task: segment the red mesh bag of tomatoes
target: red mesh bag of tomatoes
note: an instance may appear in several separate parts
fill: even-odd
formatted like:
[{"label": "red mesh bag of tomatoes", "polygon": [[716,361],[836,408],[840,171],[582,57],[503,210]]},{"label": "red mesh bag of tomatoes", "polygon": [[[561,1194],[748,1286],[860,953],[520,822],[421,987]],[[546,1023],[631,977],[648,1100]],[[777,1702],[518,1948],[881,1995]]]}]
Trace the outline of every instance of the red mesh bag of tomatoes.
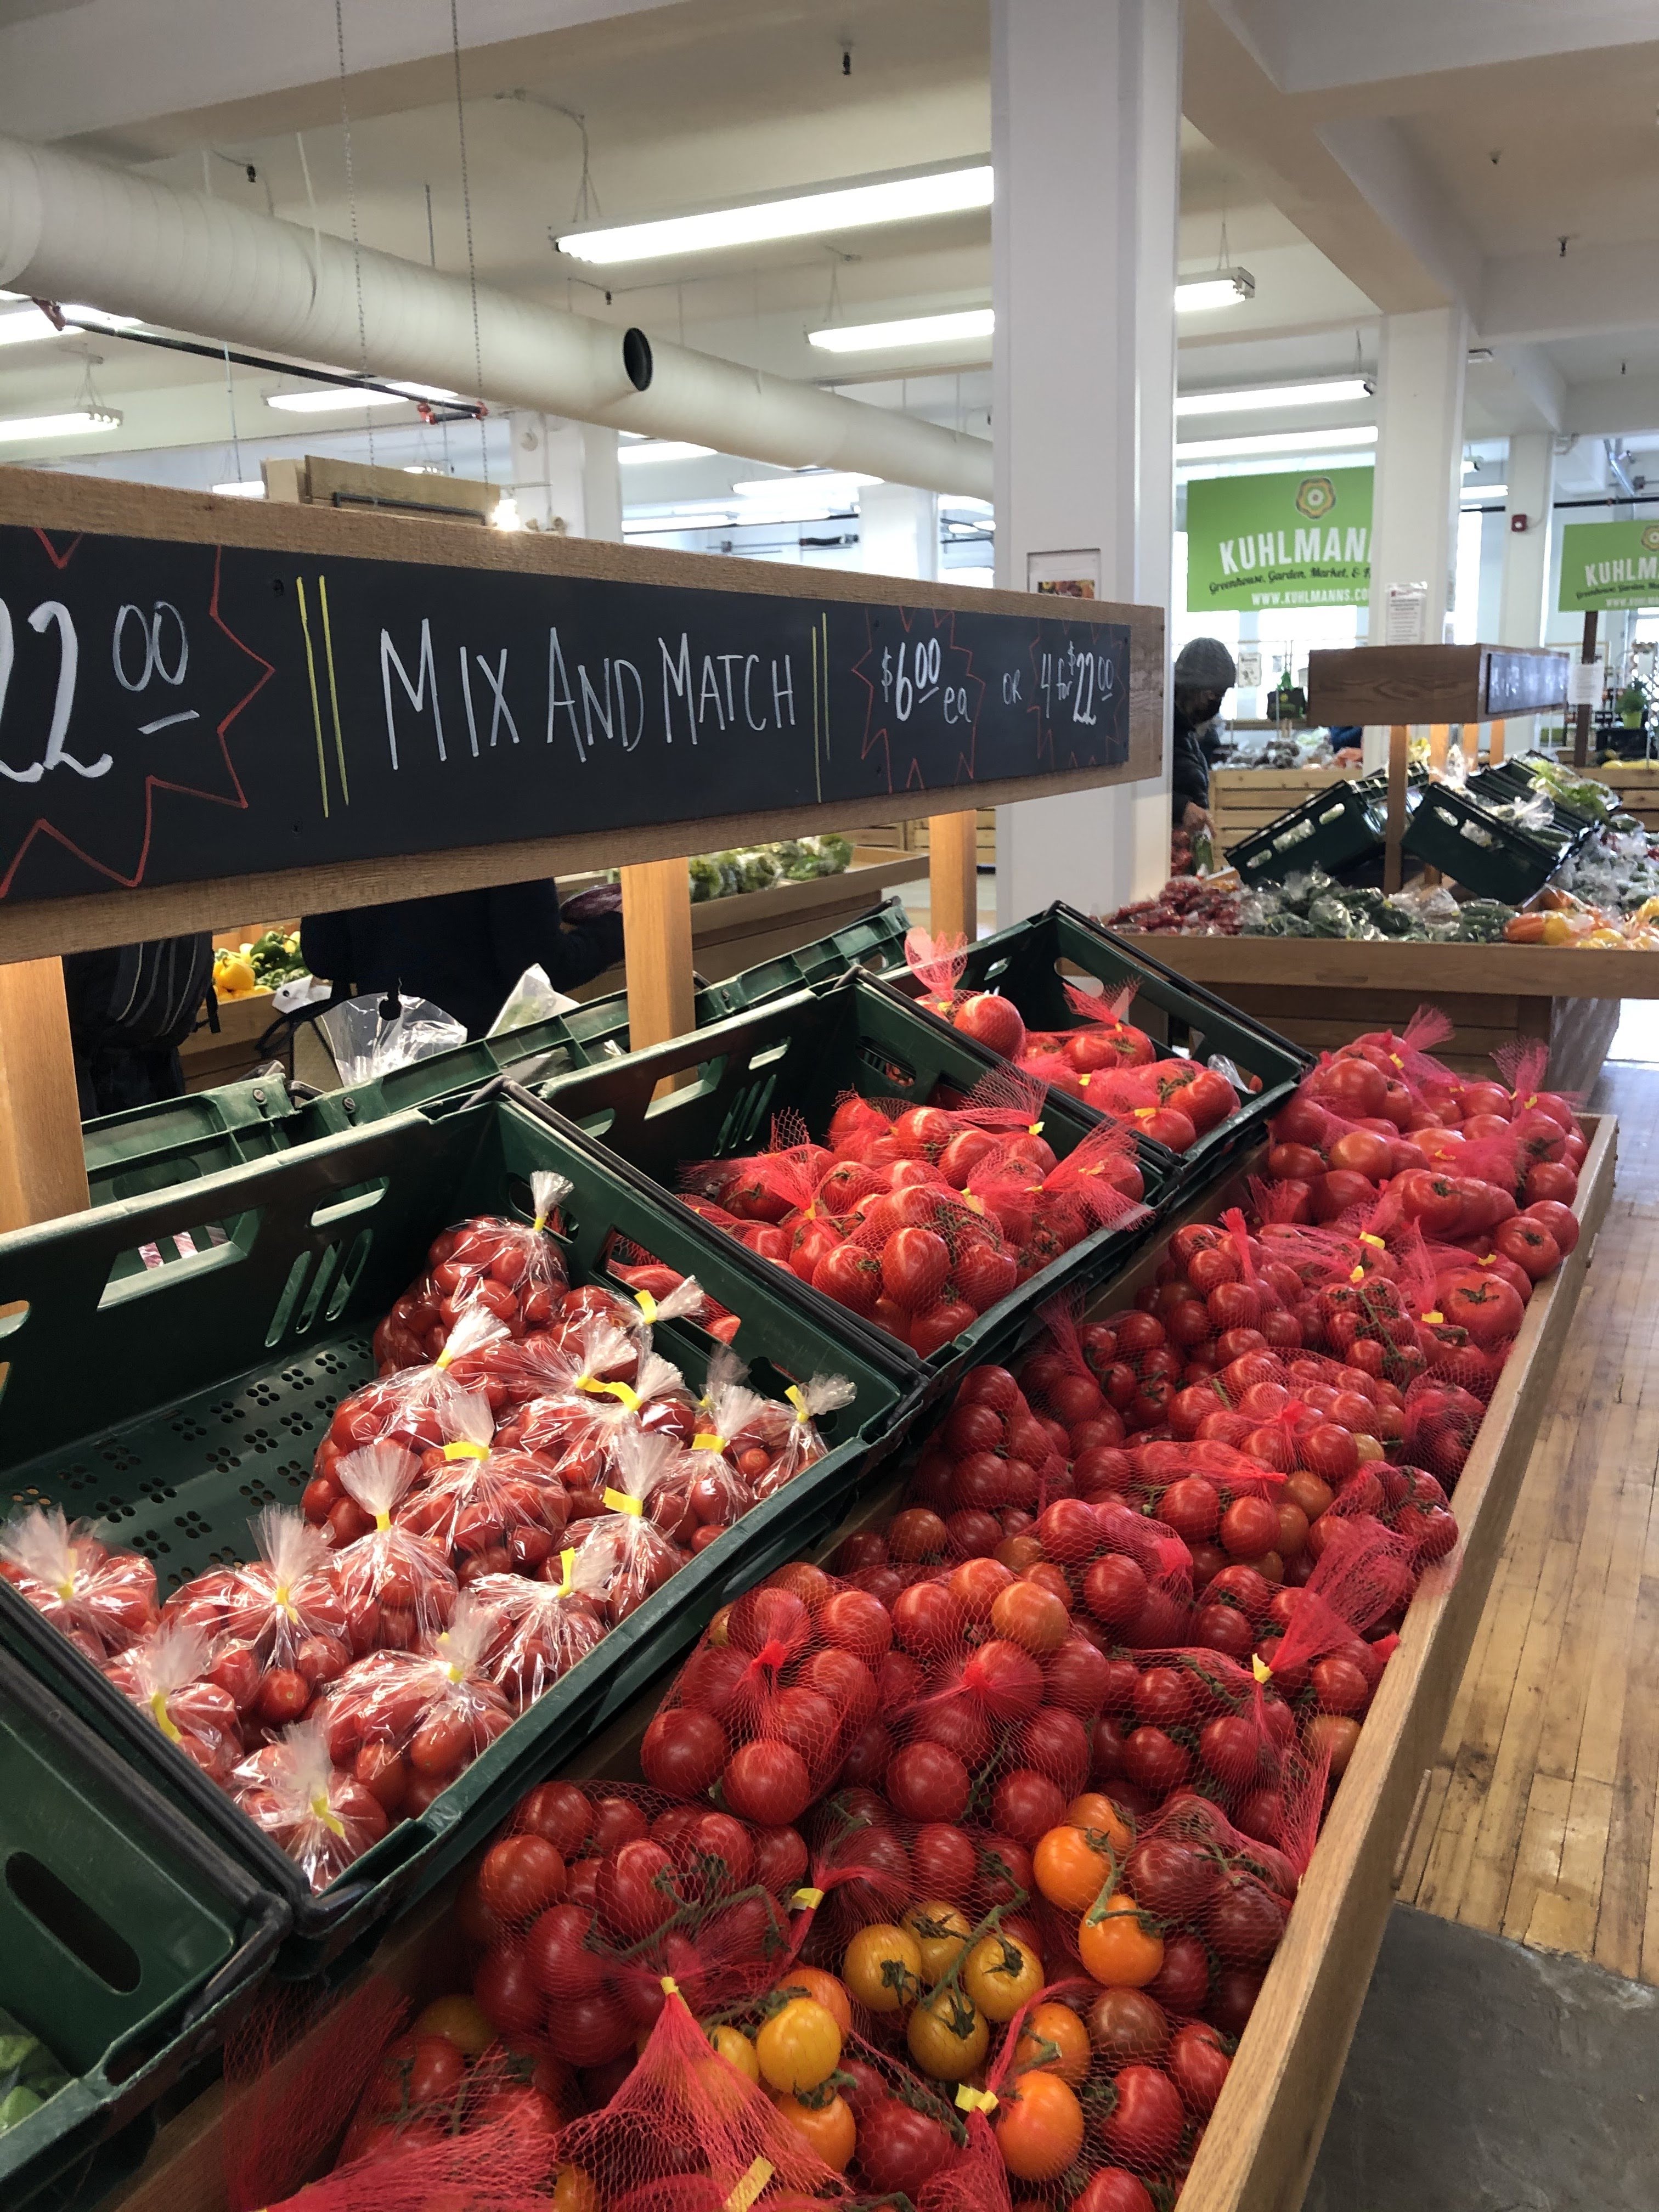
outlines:
[{"label": "red mesh bag of tomatoes", "polygon": [[1030,1409],[1042,1420],[1055,1422],[1066,1432],[1067,1454],[1073,1460],[1097,1447],[1121,1447],[1126,1433],[1121,1415],[1109,1402],[1086,1357],[1079,1333],[1080,1314],[1074,1302],[1052,1300],[1041,1310],[1047,1333],[1021,1362],[1017,1376]]},{"label": "red mesh bag of tomatoes", "polygon": [[917,1182],[873,1200],[846,1246],[863,1282],[854,1307],[926,1358],[948,1344],[1018,1285],[1020,1263],[991,1206],[942,1184]]},{"label": "red mesh bag of tomatoes", "polygon": [[[497,2118],[473,2117],[460,2096],[449,2100],[434,2100],[383,2125],[368,2138],[368,2147],[270,2209],[270,2212],[430,2212],[434,2206],[488,2206],[506,2212],[545,2212],[556,2170],[554,2136],[531,2110],[508,2110]],[[497,2103],[511,2103],[516,2093],[509,2087],[496,2094]],[[476,2092],[481,2116],[489,2101],[482,2089]]]},{"label": "red mesh bag of tomatoes", "polygon": [[334,1562],[321,1532],[290,1510],[267,1505],[251,1525],[258,1556],[243,1565],[211,1570],[179,1586],[162,1609],[165,1624],[194,1626],[216,1648],[214,1671],[252,1724],[273,1729],[302,1718],[322,1688],[338,1677],[349,1656],[348,1613],[334,1576]]},{"label": "red mesh bag of tomatoes", "polygon": [[530,1176],[535,1214],[532,1223],[480,1216],[440,1234],[428,1253],[428,1271],[401,1295],[375,1333],[374,1354],[383,1372],[434,1360],[444,1352],[461,1315],[474,1306],[489,1311],[514,1339],[549,1326],[569,1284],[562,1252],[548,1231],[572,1187],[567,1177],[538,1170]]},{"label": "red mesh bag of tomatoes", "polygon": [[317,1716],[329,1757],[375,1795],[390,1816],[416,1815],[510,1723],[512,1715],[501,1692],[490,1679],[483,1662],[495,1626],[488,1608],[468,1594],[459,1599],[450,1626],[439,1632],[427,1652],[380,1650],[355,1661],[319,1703]]},{"label": "red mesh bag of tomatoes", "polygon": [[[343,1494],[334,1471],[341,1456],[378,1441],[391,1441],[416,1450],[441,1443],[439,1408],[459,1375],[489,1364],[508,1340],[499,1319],[481,1307],[462,1316],[443,1352],[430,1364],[406,1369],[363,1385],[341,1402],[313,1458],[313,1478],[301,1501],[307,1518],[319,1524],[326,1520]],[[490,1378],[476,1386],[486,1388],[494,1404],[505,1403],[505,1391]]]},{"label": "red mesh bag of tomatoes", "polygon": [[471,1586],[472,1596],[493,1616],[491,1632],[483,1653],[484,1670],[516,1713],[523,1711],[599,1644],[611,1624],[599,1583],[603,1563],[597,1559],[591,1564],[594,1586],[586,1588],[576,1572],[579,1553],[568,1547],[540,1569],[536,1579],[507,1572],[483,1576]]},{"label": "red mesh bag of tomatoes", "polygon": [[[382,1442],[346,1455],[336,1464],[343,1497],[325,1528],[337,1541],[332,1578],[345,1608],[348,1640],[354,1657],[377,1648],[413,1650],[427,1644],[453,1616],[458,1583],[446,1548],[395,1518],[422,1474],[419,1459],[400,1446]],[[362,1531],[345,1537],[341,1532],[354,1524]]]},{"label": "red mesh bag of tomatoes", "polygon": [[484,1573],[537,1571],[557,1549],[571,1510],[569,1494],[545,1457],[523,1447],[495,1448],[495,1420],[486,1395],[452,1386],[440,1402],[438,1425],[443,1441],[427,1448],[421,1461],[426,1481],[396,1508],[393,1525],[434,1547],[454,1565],[458,1580],[465,1585]]},{"label": "red mesh bag of tomatoes", "polygon": [[1044,1176],[1032,1206],[1032,1232],[1022,1254],[1022,1265],[1041,1264],[1105,1226],[1133,1227],[1147,1218],[1140,1201],[1145,1189],[1136,1131],[1129,1121],[1108,1121],[1091,1130],[1079,1145]]},{"label": "red mesh bag of tomatoes", "polygon": [[1474,1446],[1486,1408],[1480,1397],[1449,1378],[1431,1375],[1418,1379],[1405,1394],[1405,1433],[1401,1456],[1435,1477],[1448,1492],[1453,1489]]},{"label": "red mesh bag of tomatoes", "polygon": [[1032,1034],[1030,1042],[1038,1049],[1059,1055],[1079,1074],[1092,1074],[1154,1064],[1158,1052],[1150,1036],[1124,1018],[1136,994],[1133,985],[1126,985],[1115,993],[1091,993],[1073,984],[1066,984],[1065,997],[1074,1023],[1063,1030]]},{"label": "red mesh bag of tomatoes", "polygon": [[1369,1462],[1340,1490],[1331,1509],[1319,1524],[1321,1545],[1334,1540],[1345,1520],[1370,1516],[1406,1541],[1418,1570],[1455,1553],[1458,1540],[1458,1525],[1449,1508],[1446,1489],[1434,1475],[1420,1467],[1377,1462]]},{"label": "red mesh bag of tomatoes", "polygon": [[1028,1045],[1028,1033],[1023,1018],[1012,1001],[997,994],[962,989],[959,981],[966,962],[967,941],[961,936],[933,938],[925,930],[913,929],[906,935],[905,953],[909,969],[921,988],[917,1004],[1010,1060],[1021,1060]]},{"label": "red mesh bag of tomatoes", "polygon": [[118,1654],[153,1632],[159,1618],[154,1565],[139,1553],[112,1550],[89,1523],[68,1524],[59,1508],[34,1506],[0,1529],[0,1571],[22,1597],[96,1664]]},{"label": "red mesh bag of tomatoes", "polygon": [[[851,2154],[852,2119],[833,2097],[814,2112],[792,2095],[789,2108],[714,2047],[678,1992],[672,1992],[643,2051],[604,2109],[573,2122],[558,2138],[562,2184],[572,2205],[604,2206],[605,2212],[722,2212],[760,2200],[785,2212],[806,2212],[813,2203],[842,2201],[849,2194],[841,2172]],[[775,2070],[811,2073],[828,2051],[825,2077],[833,2070],[842,2039],[830,2021],[829,2036],[793,2020],[788,2048]]]},{"label": "red mesh bag of tomatoes", "polygon": [[207,1638],[194,1626],[167,1626],[105,1663],[103,1672],[136,1706],[148,1712],[163,1735],[222,1786],[244,1754],[239,1711],[231,1693],[211,1677],[212,1650]]},{"label": "red mesh bag of tomatoes", "polygon": [[[910,1559],[938,1560],[994,1552],[1000,1542],[1024,1531],[1046,1493],[1065,1487],[1067,1433],[1060,1425],[1036,1415],[1014,1376],[1000,1365],[969,1369],[958,1387],[951,1409],[928,1440],[916,1467],[907,1497],[912,1507],[928,1509],[943,1521],[949,1546],[933,1548],[920,1541],[908,1550]],[[848,1557],[848,1566],[886,1564],[886,1553],[880,1559]]]},{"label": "red mesh bag of tomatoes", "polygon": [[313,1892],[322,1891],[387,1832],[390,1816],[380,1796],[331,1755],[327,1730],[320,1719],[296,1723],[234,1768],[228,1783],[235,1803],[305,1874]]},{"label": "red mesh bag of tomatoes", "polygon": [[684,1521],[697,1476],[695,1462],[675,1437],[629,1428],[617,1436],[599,1516],[574,1523],[570,1534],[576,1553],[572,1577],[603,1606],[608,1622],[614,1626],[635,1610],[692,1556],[667,1531]]},{"label": "red mesh bag of tomatoes", "polygon": [[1008,2212],[1006,2173],[984,2119],[957,2104],[959,2084],[929,2078],[889,2051],[854,2033],[846,2042],[837,2069],[840,2097],[854,2122],[854,2144],[848,2174],[860,2191],[888,2201],[903,2197],[919,2212]]},{"label": "red mesh bag of tomatoes", "polygon": [[541,2049],[592,2076],[632,2055],[636,2037],[653,2024],[664,2006],[663,1976],[678,1977],[687,1998],[701,2010],[729,2009],[769,1986],[792,1953],[791,1900],[808,1867],[806,1847],[793,1829],[758,1829],[726,1813],[627,1784],[547,1782],[530,1792],[517,1808],[508,1832],[491,1845],[461,1899],[461,1927],[482,1953],[474,1973],[475,1997],[497,2031],[516,2045]]}]

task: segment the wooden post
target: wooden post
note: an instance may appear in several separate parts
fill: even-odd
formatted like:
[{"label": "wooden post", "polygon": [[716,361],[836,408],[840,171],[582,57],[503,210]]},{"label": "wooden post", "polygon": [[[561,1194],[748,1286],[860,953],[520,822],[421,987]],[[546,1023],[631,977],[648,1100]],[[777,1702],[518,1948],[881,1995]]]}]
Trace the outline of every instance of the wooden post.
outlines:
[{"label": "wooden post", "polygon": [[0,1229],[11,1230],[87,1208],[89,1200],[62,964],[57,957],[0,965]]},{"label": "wooden post", "polygon": [[929,817],[930,927],[933,937],[961,936],[971,945],[977,935],[977,816],[969,810]]},{"label": "wooden post", "polygon": [[[1573,758],[1574,766],[1582,768],[1587,765],[1592,708],[1589,703],[1579,705],[1577,711]],[[1595,657],[1598,625],[1598,612],[1592,609],[1584,616],[1581,658],[1583,664],[1593,665]]]},{"label": "wooden post", "polygon": [[1428,763],[1431,771],[1437,775],[1445,767],[1449,744],[1449,724],[1433,724],[1430,726],[1428,745]]},{"label": "wooden post", "polygon": [[1463,722],[1461,728],[1462,744],[1467,773],[1473,775],[1479,767],[1480,724],[1473,720]]},{"label": "wooden post", "polygon": [[1494,766],[1501,763],[1505,757],[1505,722],[1502,717],[1492,720],[1489,727],[1488,747],[1489,764]]},{"label": "wooden post", "polygon": [[637,1050],[688,1033],[696,1027],[690,901],[686,861],[684,858],[625,865],[620,870],[631,1049]]},{"label": "wooden post", "polygon": [[1408,727],[1398,723],[1390,726],[1388,769],[1389,776],[1383,890],[1391,894],[1401,890],[1402,871],[1401,841],[1406,825],[1408,751]]}]

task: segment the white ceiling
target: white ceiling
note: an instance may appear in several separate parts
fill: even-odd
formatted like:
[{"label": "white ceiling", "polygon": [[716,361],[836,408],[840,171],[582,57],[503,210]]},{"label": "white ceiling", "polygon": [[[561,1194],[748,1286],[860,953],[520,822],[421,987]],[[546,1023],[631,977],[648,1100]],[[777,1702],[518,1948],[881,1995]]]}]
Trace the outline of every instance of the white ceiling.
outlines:
[{"label": "white ceiling", "polygon": [[[690,0],[654,9],[621,0],[463,0],[459,118],[448,0],[344,0],[345,79],[339,73],[333,0],[264,0],[258,9],[197,0],[0,0],[0,128],[52,139],[290,219],[453,270],[466,268],[466,203],[480,279],[799,378],[832,373],[805,341],[811,326],[983,304],[990,296],[989,216],[979,214],[628,270],[610,290],[554,251],[549,236],[587,213],[623,220],[926,165],[984,159],[990,138],[987,0]],[[1182,323],[1181,382],[1189,388],[1335,374],[1375,360],[1376,313],[1463,294],[1498,358],[1469,374],[1470,435],[1545,426],[1613,433],[1659,422],[1659,0],[1188,0],[1180,254],[1184,274],[1216,266],[1223,242],[1258,282],[1249,307]],[[95,388],[125,411],[122,445],[173,446],[226,434],[231,406],[222,366],[155,353],[111,337],[91,342]],[[836,360],[832,372],[848,383],[912,372],[889,398],[969,428],[985,428],[984,346],[951,358]],[[0,413],[64,406],[86,371],[84,342],[0,349]],[[237,369],[230,380],[241,430],[289,428],[263,404],[270,374]]]}]

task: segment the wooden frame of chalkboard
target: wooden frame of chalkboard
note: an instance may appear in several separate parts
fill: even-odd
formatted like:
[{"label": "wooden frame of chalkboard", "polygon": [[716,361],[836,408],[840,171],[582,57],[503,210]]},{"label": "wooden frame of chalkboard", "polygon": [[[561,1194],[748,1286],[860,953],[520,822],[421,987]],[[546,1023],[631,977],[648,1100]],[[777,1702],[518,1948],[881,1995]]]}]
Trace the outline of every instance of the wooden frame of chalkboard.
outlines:
[{"label": "wooden frame of chalkboard", "polygon": [[994,592],[360,513],[217,498],[8,468],[0,483],[0,963],[215,925],[251,911],[319,911],[1028,798],[1158,775],[1162,759],[1162,610]]},{"label": "wooden frame of chalkboard", "polygon": [[1565,704],[1569,654],[1565,648],[1433,644],[1313,650],[1309,656],[1308,696],[1310,720],[1325,726],[1486,721],[1559,708]]}]

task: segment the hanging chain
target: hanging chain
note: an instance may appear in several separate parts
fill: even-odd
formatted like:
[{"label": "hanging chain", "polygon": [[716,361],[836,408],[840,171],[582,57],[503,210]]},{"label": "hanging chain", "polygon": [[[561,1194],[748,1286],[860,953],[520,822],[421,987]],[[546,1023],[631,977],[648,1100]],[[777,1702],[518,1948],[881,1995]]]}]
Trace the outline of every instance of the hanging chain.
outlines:
[{"label": "hanging chain", "polygon": [[235,477],[240,483],[242,479],[243,469],[231,364],[230,350],[227,343],[224,347],[226,387],[234,454]]},{"label": "hanging chain", "polygon": [[476,263],[462,87],[461,52],[459,36],[459,0],[450,0],[452,50],[467,260],[472,313],[477,398],[479,405],[478,427],[484,483],[490,483],[487,434],[483,411],[483,378]]},{"label": "hanging chain", "polygon": [[[360,351],[359,372],[365,379],[368,374],[366,327],[362,276],[358,211],[356,194],[352,137],[349,106],[343,7],[343,0],[335,0],[337,61],[355,278]],[[374,465],[374,434],[372,412],[364,410],[370,464]]]}]

